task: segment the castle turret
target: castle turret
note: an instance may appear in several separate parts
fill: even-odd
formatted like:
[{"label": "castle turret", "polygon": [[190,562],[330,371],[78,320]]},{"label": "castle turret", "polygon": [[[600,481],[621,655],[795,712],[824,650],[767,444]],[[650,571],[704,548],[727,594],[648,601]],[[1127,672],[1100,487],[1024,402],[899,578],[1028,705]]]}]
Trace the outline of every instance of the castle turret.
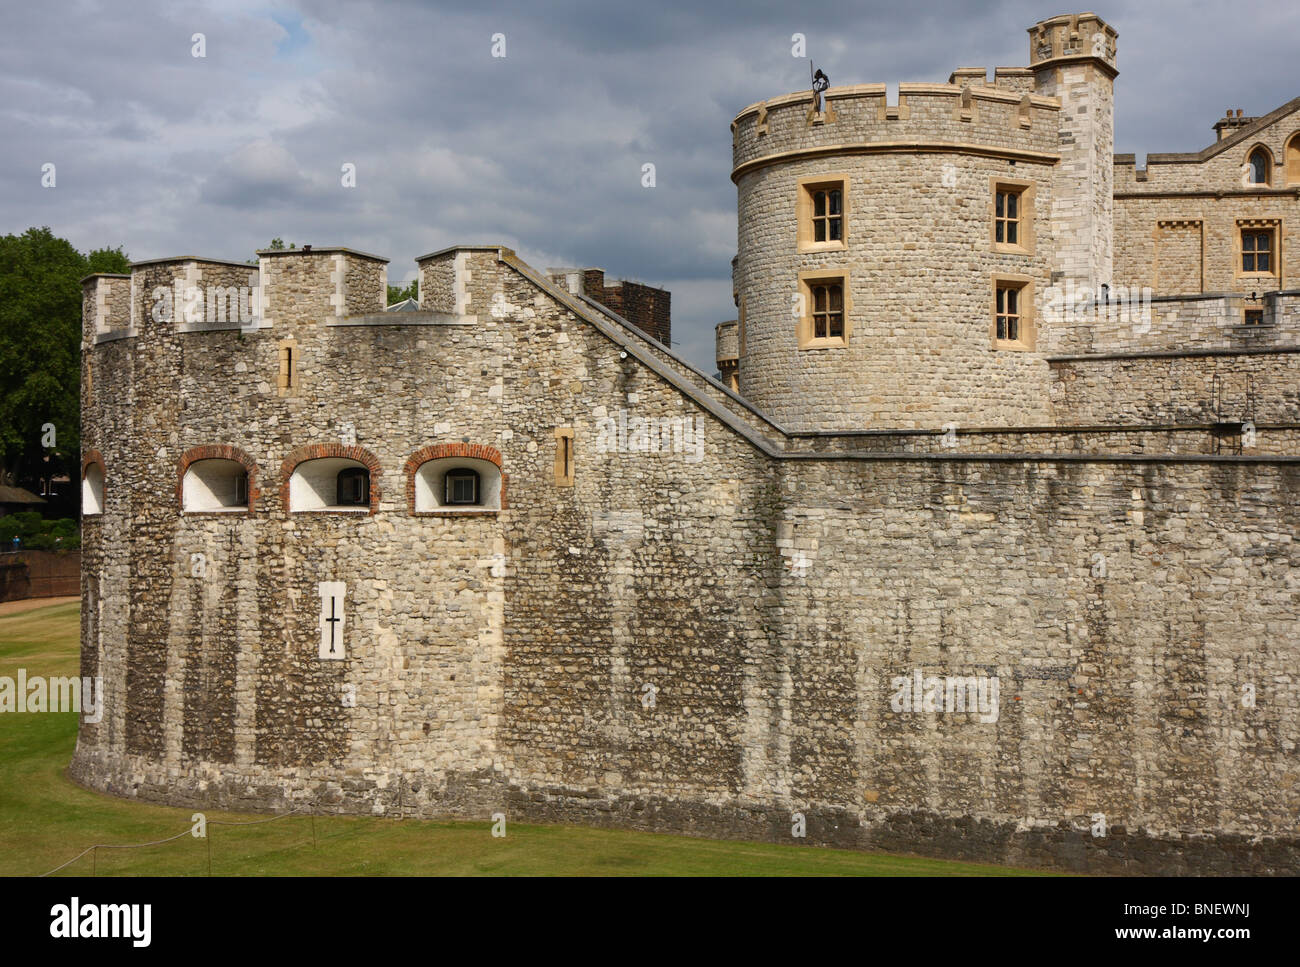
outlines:
[{"label": "castle turret", "polygon": [[733,179],[738,189],[738,257],[732,277],[743,327],[738,363],[740,392],[793,431],[1047,423],[1047,368],[1038,351],[1037,302],[1052,282],[1054,189],[1061,160],[1059,100],[1033,92],[1025,69],[998,68],[991,83],[984,68],[959,68],[945,84],[900,84],[897,103],[890,103],[884,83],[829,88],[819,113],[809,91],[780,97],[746,107],[734,120]]},{"label": "castle turret", "polygon": [[[1052,263],[1054,289],[1074,306],[1090,304],[1113,279],[1113,167],[1114,121],[1113,82],[1116,75],[1116,31],[1091,12],[1053,17],[1029,28],[1031,68],[1034,72],[1036,93],[1060,100],[1057,151],[1060,157],[1050,211],[1051,231],[1055,242]],[[1092,323],[1090,312],[1054,312],[1043,328],[1039,349],[1049,352],[1081,351],[1090,345],[1084,328]]]}]

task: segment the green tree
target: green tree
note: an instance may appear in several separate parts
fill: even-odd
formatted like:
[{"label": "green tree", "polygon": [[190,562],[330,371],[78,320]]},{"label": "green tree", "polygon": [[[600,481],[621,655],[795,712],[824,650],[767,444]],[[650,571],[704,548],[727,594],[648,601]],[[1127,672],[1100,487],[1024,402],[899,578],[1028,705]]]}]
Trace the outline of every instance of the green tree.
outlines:
[{"label": "green tree", "polygon": [[121,249],[101,248],[83,256],[67,240],[55,237],[48,227],[0,237],[0,483],[31,487],[38,478],[63,471],[75,477],[79,462],[79,403],[82,297],[81,278],[96,272],[129,272],[129,259]]},{"label": "green tree", "polygon": [[387,304],[390,306],[403,301],[409,298],[413,299],[418,298],[418,280],[414,280],[405,288],[399,286],[387,285]]}]

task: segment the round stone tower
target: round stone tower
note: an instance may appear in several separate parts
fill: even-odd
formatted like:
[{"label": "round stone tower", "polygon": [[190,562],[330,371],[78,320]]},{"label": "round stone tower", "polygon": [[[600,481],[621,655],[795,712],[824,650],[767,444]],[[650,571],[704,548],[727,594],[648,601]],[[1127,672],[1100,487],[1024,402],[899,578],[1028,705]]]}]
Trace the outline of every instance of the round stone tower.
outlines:
[{"label": "round stone tower", "polygon": [[[733,179],[738,189],[738,255],[734,266],[740,392],[791,431],[1040,424],[1049,422],[1047,353],[1068,347],[1063,332],[1045,324],[1043,304],[1049,288],[1069,274],[1095,285],[1108,280],[1088,276],[1109,259],[1109,186],[1099,183],[1111,153],[1109,113],[1115,32],[1091,13],[1046,20],[1030,29],[1032,68],[998,68],[991,83],[983,68],[958,69],[945,84],[902,84],[893,105],[883,83],[830,88],[820,105],[808,91],[749,105],[733,120]],[[1063,239],[1057,225],[1065,215],[1074,216]],[[1059,264],[1061,245],[1068,245],[1068,265]],[[1091,112],[1076,122],[1078,106]]]}]

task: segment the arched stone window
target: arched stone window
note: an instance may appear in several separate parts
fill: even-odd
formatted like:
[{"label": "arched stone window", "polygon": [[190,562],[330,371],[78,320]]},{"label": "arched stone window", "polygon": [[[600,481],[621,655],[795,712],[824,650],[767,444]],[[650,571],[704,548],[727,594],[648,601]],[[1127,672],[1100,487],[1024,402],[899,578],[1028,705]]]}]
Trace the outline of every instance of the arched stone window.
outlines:
[{"label": "arched stone window", "polygon": [[412,513],[448,515],[484,513],[495,513],[505,506],[506,475],[501,472],[499,451],[491,447],[468,444],[444,444],[423,448],[408,460],[405,467],[408,484],[408,505]]},{"label": "arched stone window", "polygon": [[374,455],[359,446],[338,444],[317,444],[296,449],[282,464],[282,498],[288,511],[292,513],[313,512],[374,513],[379,506],[379,464]]},{"label": "arched stone window", "polygon": [[183,479],[182,510],[186,512],[209,512],[248,511],[248,472],[238,461],[219,459],[198,460],[190,466]]},{"label": "arched stone window", "polygon": [[182,513],[251,513],[259,496],[256,485],[257,469],[252,459],[243,451],[229,445],[204,445],[187,450],[182,456],[179,465],[178,496]]},{"label": "arched stone window", "polygon": [[1270,183],[1272,159],[1267,149],[1262,146],[1258,146],[1250,153],[1247,163],[1249,167],[1248,178],[1249,183],[1255,185],[1266,185]]},{"label": "arched stone window", "polygon": [[1300,132],[1296,132],[1289,141],[1286,148],[1286,180],[1288,185],[1300,184]]},{"label": "arched stone window", "polygon": [[83,460],[82,473],[82,516],[95,516],[102,515],[104,507],[105,468],[103,459],[98,451],[92,450],[87,453]]}]

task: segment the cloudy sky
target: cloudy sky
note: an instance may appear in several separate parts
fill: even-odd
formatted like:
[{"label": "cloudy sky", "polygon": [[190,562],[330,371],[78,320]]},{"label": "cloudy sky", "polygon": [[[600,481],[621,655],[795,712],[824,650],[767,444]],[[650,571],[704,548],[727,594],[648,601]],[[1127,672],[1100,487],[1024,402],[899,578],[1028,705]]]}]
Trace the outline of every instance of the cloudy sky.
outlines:
[{"label": "cloudy sky", "polygon": [[[416,3],[137,0],[117,4],[47,0],[7,5],[0,44],[0,234],[45,225],[83,250],[121,244],[133,259],[193,254],[243,260],[271,240],[346,245],[392,258],[390,282],[414,277],[414,257],[456,243],[504,242],[536,267],[588,265],[672,290],[676,348],[712,373],[712,326],[734,315],[728,275],[735,248],[735,191],[730,179],[730,119],[748,103],[807,87],[808,61],[791,57],[791,34],[799,32],[834,84],[945,80],[955,66],[1024,65],[1028,59],[1028,26],[1065,9],[1040,3],[703,2],[699,0]],[[1213,141],[1212,123],[1230,106],[1261,115],[1300,93],[1295,41],[1300,34],[1300,6],[1284,3],[1125,2],[1096,10],[1119,31],[1116,151],[1196,151]],[[56,164],[56,188],[40,187],[45,163]],[[344,163],[356,165],[356,188],[340,185]],[[641,186],[644,163],[656,165],[656,187]],[[205,35],[206,57],[192,56],[194,33]],[[494,34],[505,37],[505,57],[492,56]]]}]

